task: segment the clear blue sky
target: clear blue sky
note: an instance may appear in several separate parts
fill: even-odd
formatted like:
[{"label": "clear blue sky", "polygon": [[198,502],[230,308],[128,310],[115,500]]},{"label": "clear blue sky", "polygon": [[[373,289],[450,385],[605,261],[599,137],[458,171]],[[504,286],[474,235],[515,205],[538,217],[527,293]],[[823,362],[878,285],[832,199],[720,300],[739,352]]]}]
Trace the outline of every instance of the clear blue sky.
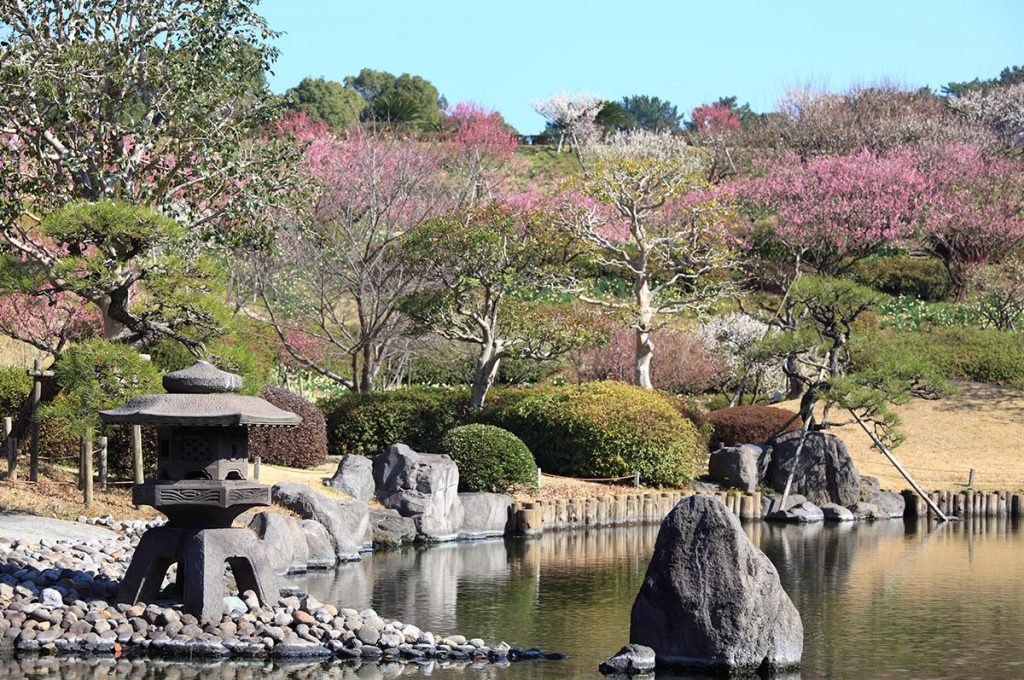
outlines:
[{"label": "clear blue sky", "polygon": [[501,3],[492,0],[264,0],[259,7],[274,29],[286,33],[276,43],[282,53],[270,81],[273,91],[282,92],[307,76],[339,80],[366,67],[427,77],[451,103],[472,100],[501,112],[521,133],[539,132],[544,123],[532,110],[531,101],[559,92],[584,90],[611,100],[633,94],[649,94],[673,101],[683,111],[725,95],[735,95],[758,111],[772,110],[779,95],[792,85],[811,84],[834,89],[886,79],[901,84],[937,88],[949,81],[995,76],[1004,65],[1024,64],[1024,0],[787,0],[695,1],[519,0]]}]

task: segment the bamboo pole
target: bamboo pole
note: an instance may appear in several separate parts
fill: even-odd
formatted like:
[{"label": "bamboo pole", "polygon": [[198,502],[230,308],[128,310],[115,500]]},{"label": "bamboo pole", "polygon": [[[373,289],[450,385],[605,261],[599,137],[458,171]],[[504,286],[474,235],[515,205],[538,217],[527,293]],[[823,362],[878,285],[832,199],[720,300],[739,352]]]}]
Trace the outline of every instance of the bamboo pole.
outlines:
[{"label": "bamboo pole", "polygon": [[949,519],[937,506],[896,459],[889,449],[884,445],[874,432],[869,429],[857,413],[852,409],[848,409],[856,421],[867,434],[874,444],[887,458],[896,468],[907,481],[918,495],[922,498],[937,518],[944,522],[949,521]]},{"label": "bamboo pole", "polygon": [[132,425],[132,453],[134,480],[134,484],[142,484],[144,480],[143,475],[142,438],[141,425]]}]

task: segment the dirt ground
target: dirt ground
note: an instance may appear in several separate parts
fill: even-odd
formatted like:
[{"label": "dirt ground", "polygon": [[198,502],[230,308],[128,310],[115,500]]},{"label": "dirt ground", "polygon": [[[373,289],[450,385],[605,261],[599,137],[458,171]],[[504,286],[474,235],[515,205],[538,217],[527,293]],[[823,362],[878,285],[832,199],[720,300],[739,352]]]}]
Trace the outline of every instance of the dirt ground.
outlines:
[{"label": "dirt ground", "polygon": [[[894,456],[926,490],[965,488],[971,467],[975,470],[974,487],[982,489],[1024,489],[1024,389],[999,387],[977,383],[957,383],[958,394],[939,400],[916,400],[895,409],[903,421],[902,429],[906,436],[905,442],[895,449]],[[910,488],[908,484],[882,454],[873,448],[866,434],[855,424],[831,430],[846,442],[860,474],[878,477],[883,488],[897,489]],[[781,405],[794,409],[795,403]]]}]

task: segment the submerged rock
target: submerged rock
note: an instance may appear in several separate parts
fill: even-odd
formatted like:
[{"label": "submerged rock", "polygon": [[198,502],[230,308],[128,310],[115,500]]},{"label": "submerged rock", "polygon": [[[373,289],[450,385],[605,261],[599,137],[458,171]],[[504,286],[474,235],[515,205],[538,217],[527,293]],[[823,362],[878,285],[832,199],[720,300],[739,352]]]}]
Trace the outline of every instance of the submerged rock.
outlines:
[{"label": "submerged rock", "polygon": [[600,664],[599,671],[604,674],[609,675],[617,674],[632,675],[649,673],[654,670],[656,663],[656,655],[654,650],[646,646],[635,644],[629,644],[620,649],[617,653]]},{"label": "submerged rock", "polygon": [[839,505],[831,503],[827,503],[820,507],[826,521],[836,521],[840,522],[853,521],[855,518],[852,512],[848,509]]},{"label": "submerged rock", "polygon": [[630,642],[655,649],[658,667],[694,668],[729,671],[790,668],[799,665],[803,647],[803,631],[799,613],[781,586],[774,564],[747,538],[738,519],[719,500],[705,496],[692,496],[681,501],[662,523],[648,570],[632,609]]},{"label": "submerged rock", "polygon": [[808,501],[803,502],[789,507],[788,509],[775,511],[766,516],[765,520],[800,523],[810,523],[823,521],[825,518],[823,510],[816,505]]}]

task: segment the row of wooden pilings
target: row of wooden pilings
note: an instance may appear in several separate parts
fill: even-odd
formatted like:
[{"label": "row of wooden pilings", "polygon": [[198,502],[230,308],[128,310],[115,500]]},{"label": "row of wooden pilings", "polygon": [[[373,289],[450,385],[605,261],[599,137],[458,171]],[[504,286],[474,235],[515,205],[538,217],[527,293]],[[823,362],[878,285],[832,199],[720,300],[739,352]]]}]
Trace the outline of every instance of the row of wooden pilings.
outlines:
[{"label": "row of wooden pilings", "polygon": [[[982,491],[968,490],[964,491],[934,491],[928,494],[933,503],[945,514],[959,517],[972,516],[1003,517],[1020,517],[1022,510],[1022,495],[1007,490],[986,492]],[[909,488],[901,492],[905,502],[904,517],[931,517],[933,513],[922,498]]]},{"label": "row of wooden pilings", "polygon": [[[683,497],[690,495],[677,491],[663,491],[574,499],[537,500],[516,502],[512,507],[513,532],[522,535],[537,535],[546,530],[618,526],[660,522]],[[742,519],[761,519],[761,493],[740,495],[720,492],[715,494],[733,512]]]},{"label": "row of wooden pilings", "polygon": [[[537,535],[546,530],[618,526],[660,522],[686,494],[678,491],[665,491],[603,496],[578,499],[533,500],[516,502],[512,507],[513,533],[524,535]],[[954,516],[1020,517],[1023,508],[1022,495],[1006,491],[985,492],[969,491],[934,491],[928,495],[944,514]],[[745,494],[718,492],[713,495],[721,500],[739,519],[754,520],[763,518],[761,493]],[[923,499],[909,488],[901,492],[905,502],[904,517],[929,517],[933,514]]]}]

